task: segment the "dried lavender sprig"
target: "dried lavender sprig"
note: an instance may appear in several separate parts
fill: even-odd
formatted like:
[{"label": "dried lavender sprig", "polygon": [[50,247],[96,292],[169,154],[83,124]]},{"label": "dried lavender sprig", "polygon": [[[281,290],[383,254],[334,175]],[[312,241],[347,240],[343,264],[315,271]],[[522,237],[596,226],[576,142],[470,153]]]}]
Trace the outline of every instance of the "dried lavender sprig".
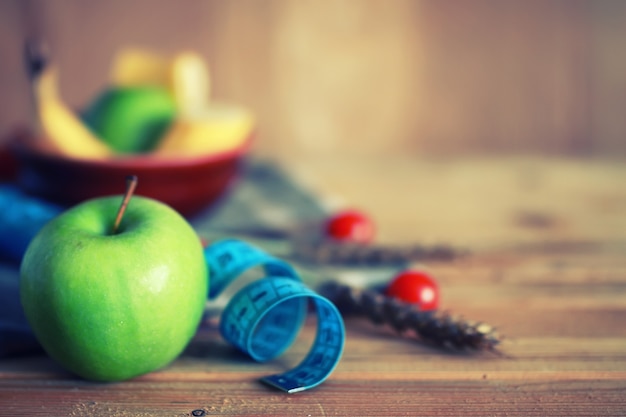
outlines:
[{"label": "dried lavender sprig", "polygon": [[372,322],[379,325],[388,325],[401,334],[411,331],[421,340],[430,344],[456,349],[481,350],[495,351],[496,347],[501,341],[495,329],[486,323],[468,321],[461,318],[453,317],[446,313],[421,311],[414,306],[371,290],[362,290],[334,282],[330,282],[323,285],[318,291],[333,302],[343,314],[353,314],[366,317]]},{"label": "dried lavender sprig", "polygon": [[434,246],[412,245],[400,247],[392,246],[373,245],[342,243],[325,240],[316,241],[304,240],[293,241],[292,254],[299,261],[312,263],[348,266],[376,266],[395,265],[428,260],[433,261],[451,261],[466,254],[449,246]]}]

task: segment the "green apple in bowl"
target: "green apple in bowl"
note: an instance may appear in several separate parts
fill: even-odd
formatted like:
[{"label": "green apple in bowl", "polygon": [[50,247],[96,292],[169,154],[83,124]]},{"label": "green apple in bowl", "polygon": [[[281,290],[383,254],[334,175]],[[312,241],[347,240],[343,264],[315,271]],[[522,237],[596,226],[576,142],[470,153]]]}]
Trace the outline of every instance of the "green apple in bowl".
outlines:
[{"label": "green apple in bowl", "polygon": [[112,148],[115,152],[125,154],[144,153],[154,149],[176,115],[176,105],[173,97],[167,89],[156,86],[114,86],[101,93],[87,108],[83,115],[83,120],[92,131]]},{"label": "green apple in bowl", "polygon": [[73,373],[90,380],[111,381],[125,380],[160,368],[170,363],[181,353],[195,333],[201,319],[207,296],[208,272],[199,238],[190,225],[173,209],[155,200],[137,196],[119,210],[121,196],[95,198],[71,208],[46,224],[31,242],[22,260],[20,288],[21,300],[27,319],[39,341],[49,355]]}]

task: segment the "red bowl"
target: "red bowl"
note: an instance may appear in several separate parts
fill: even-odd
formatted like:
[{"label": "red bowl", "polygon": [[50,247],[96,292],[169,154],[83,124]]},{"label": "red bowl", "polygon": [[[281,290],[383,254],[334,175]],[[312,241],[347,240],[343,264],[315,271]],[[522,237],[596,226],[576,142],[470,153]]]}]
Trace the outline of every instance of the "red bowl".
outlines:
[{"label": "red bowl", "polygon": [[38,141],[27,131],[21,130],[14,133],[11,139],[12,149],[18,161],[17,183],[26,192],[63,205],[72,205],[91,198],[123,193],[125,188],[125,178],[129,175],[137,175],[139,180],[136,194],[153,198],[168,204],[185,216],[190,217],[215,203],[236,180],[241,163],[250,146],[251,138],[237,149],[221,153],[202,156],[165,159],[145,155],[127,156],[103,160],[90,160],[67,157],[42,149],[36,145]]}]

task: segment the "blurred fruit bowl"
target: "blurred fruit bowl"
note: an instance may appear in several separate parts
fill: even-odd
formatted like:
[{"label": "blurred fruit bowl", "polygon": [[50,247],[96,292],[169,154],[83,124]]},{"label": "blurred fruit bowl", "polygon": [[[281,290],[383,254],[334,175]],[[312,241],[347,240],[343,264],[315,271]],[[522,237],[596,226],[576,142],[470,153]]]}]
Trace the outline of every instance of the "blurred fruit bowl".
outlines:
[{"label": "blurred fruit bowl", "polygon": [[252,137],[236,148],[227,151],[200,156],[163,158],[146,155],[123,156],[107,159],[80,159],[64,156],[44,148],[40,144],[45,141],[38,141],[28,130],[17,130],[11,134],[9,143],[18,163],[17,184],[26,192],[63,205],[72,205],[90,198],[124,193],[125,179],[128,175],[138,175],[139,182],[136,193],[159,200],[171,206],[185,216],[190,217],[215,203],[236,180],[241,163],[250,148]]}]

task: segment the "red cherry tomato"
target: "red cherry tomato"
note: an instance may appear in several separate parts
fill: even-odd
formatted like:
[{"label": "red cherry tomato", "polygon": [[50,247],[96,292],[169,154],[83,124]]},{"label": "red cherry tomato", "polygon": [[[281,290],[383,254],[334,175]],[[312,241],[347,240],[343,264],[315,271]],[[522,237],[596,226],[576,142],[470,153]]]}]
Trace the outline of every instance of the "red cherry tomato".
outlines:
[{"label": "red cherry tomato", "polygon": [[397,275],[391,282],[384,293],[388,296],[394,297],[404,302],[418,305],[419,309],[423,311],[430,311],[438,309],[440,295],[438,285],[434,279],[426,273],[422,271],[412,270],[408,270]]},{"label": "red cherry tomato", "polygon": [[328,237],[338,241],[360,243],[368,243],[373,240],[375,232],[374,224],[368,216],[361,212],[356,210],[346,210],[337,213],[328,219],[326,223],[326,233]]}]

